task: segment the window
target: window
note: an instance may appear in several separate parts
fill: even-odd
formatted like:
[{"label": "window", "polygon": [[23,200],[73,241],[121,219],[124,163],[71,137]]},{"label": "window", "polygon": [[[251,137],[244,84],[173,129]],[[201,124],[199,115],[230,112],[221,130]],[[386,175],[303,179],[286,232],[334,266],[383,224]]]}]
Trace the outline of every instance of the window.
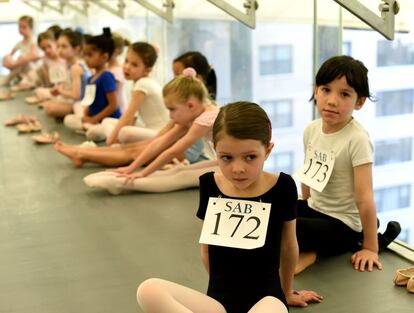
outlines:
[{"label": "window", "polygon": [[293,115],[292,100],[271,100],[269,101],[262,101],[261,103],[263,108],[267,113],[272,123],[272,128],[276,128],[293,127]]},{"label": "window", "polygon": [[273,45],[271,46],[263,46],[259,47],[260,67],[260,75],[271,75],[287,73],[292,73],[292,54],[293,49],[292,45]]},{"label": "window", "polygon": [[344,41],[342,45],[342,54],[345,55],[351,56],[352,54],[352,42],[348,41]]},{"label": "window", "polygon": [[265,170],[272,172],[283,172],[288,174],[292,174],[293,172],[293,152],[289,151],[287,152],[280,152],[273,154],[270,155],[266,163],[265,164]]},{"label": "window", "polygon": [[377,141],[375,144],[375,165],[383,165],[411,161],[412,159],[412,138],[399,138],[397,139],[385,140]]},{"label": "window", "polygon": [[385,116],[406,114],[410,114],[414,112],[414,99],[413,97],[414,93],[414,89],[407,89],[403,90],[394,90],[390,91],[378,92],[377,95],[378,100],[376,104],[376,116]]},{"label": "window", "polygon": [[414,64],[414,42],[403,42],[402,40],[398,40],[390,41],[382,40],[377,42],[377,66],[388,66],[403,65]]},{"label": "window", "polygon": [[398,239],[405,242],[409,242],[408,241],[410,237],[410,230],[408,229],[402,229],[401,232],[397,238]]},{"label": "window", "polygon": [[396,210],[406,208],[410,206],[411,198],[411,186],[407,184],[408,185],[401,185],[378,189],[374,191],[375,200],[378,212],[383,212]]}]

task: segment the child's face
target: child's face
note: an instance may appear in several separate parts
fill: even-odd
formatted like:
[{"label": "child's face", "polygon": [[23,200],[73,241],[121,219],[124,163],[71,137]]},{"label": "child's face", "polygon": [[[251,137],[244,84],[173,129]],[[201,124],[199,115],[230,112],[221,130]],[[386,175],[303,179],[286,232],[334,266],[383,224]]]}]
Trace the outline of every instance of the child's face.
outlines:
[{"label": "child's face", "polygon": [[72,58],[76,56],[79,52],[79,47],[72,47],[67,37],[65,36],[60,36],[58,39],[57,43],[58,53],[60,57],[67,60]]},{"label": "child's face", "polygon": [[142,60],[140,56],[131,49],[128,49],[125,61],[123,67],[124,74],[126,79],[129,80],[134,80],[134,81],[138,80],[143,77],[148,76],[151,70],[151,68],[146,67]]},{"label": "child's face", "polygon": [[86,63],[88,67],[92,69],[100,67],[105,65],[105,64],[108,60],[108,56],[106,53],[102,53],[102,52],[95,49],[93,45],[86,44],[84,48],[83,55]]},{"label": "child's face", "polygon": [[314,94],[318,110],[323,121],[323,131],[327,133],[331,133],[341,130],[351,120],[352,116],[353,110],[359,110],[363,105],[366,98],[362,97],[358,98],[357,94],[353,87],[349,86],[344,75],[342,77],[334,80],[327,84],[315,87]]},{"label": "child's face", "polygon": [[164,102],[166,107],[169,111],[169,115],[171,120],[173,120],[176,124],[184,126],[188,126],[194,119],[194,114],[192,110],[196,104],[194,99],[190,98],[188,101],[183,103],[177,99],[177,97],[173,94],[169,94],[164,98]]},{"label": "child's face", "polygon": [[57,55],[57,46],[56,42],[48,39],[43,39],[40,43],[40,47],[44,52],[46,56],[47,57],[51,58],[55,58]]},{"label": "child's face", "polygon": [[182,73],[185,68],[184,64],[178,61],[172,64],[172,68],[174,76],[178,76],[178,75],[182,74]]},{"label": "child's face", "polygon": [[224,177],[237,189],[241,190],[245,190],[253,186],[263,172],[264,163],[271,151],[273,145],[271,144],[266,148],[261,141],[250,139],[237,139],[226,134],[222,134],[216,144],[215,148],[217,155],[218,164]]},{"label": "child's face", "polygon": [[25,37],[30,35],[32,34],[32,30],[27,21],[25,20],[21,20],[18,22],[18,26],[19,32],[20,34]]}]

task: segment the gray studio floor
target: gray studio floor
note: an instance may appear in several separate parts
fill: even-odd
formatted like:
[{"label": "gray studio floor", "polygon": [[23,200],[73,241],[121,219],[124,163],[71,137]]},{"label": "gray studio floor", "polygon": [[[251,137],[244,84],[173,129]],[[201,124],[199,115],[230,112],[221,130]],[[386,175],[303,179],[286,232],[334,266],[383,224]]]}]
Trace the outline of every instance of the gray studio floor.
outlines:
[{"label": "gray studio floor", "polygon": [[[88,166],[82,169],[75,169],[69,161],[54,151],[51,146],[40,146],[31,142],[30,135],[18,135],[15,128],[0,126],[0,313],[71,313],[140,312],[136,303],[135,294],[137,285],[146,278],[156,276],[175,281],[203,291],[207,283],[207,276],[202,267],[199,256],[198,240],[200,223],[195,216],[198,201],[196,189],[162,194],[148,194],[140,193],[118,196],[112,196],[102,191],[88,189],[82,182],[82,177],[97,170],[97,166]],[[292,309],[293,312],[383,313],[387,312],[412,313],[414,309],[414,296],[407,293],[404,288],[394,287],[391,281],[396,268],[407,267],[410,263],[388,251],[381,256],[385,270],[372,273],[356,273],[349,264],[349,254],[329,260],[322,260],[297,278],[296,288],[315,289],[325,296],[325,303],[302,309]],[[35,106],[29,106],[22,100],[27,93],[21,93],[14,100],[0,102],[0,122],[19,113],[37,114],[47,131],[59,130],[63,140],[72,143],[80,143],[82,138],[64,129],[62,124],[44,116],[42,111]]]}]

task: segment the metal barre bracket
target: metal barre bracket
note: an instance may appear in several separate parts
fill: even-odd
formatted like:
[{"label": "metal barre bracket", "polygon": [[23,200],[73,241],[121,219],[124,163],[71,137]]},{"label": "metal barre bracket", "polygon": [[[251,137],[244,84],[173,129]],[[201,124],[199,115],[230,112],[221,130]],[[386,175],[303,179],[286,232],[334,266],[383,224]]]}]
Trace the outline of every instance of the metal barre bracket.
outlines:
[{"label": "metal barre bracket", "polygon": [[23,0],[23,3],[30,7],[39,12],[43,12],[43,9],[44,7],[42,2],[39,2],[40,6],[37,6],[32,3],[28,0]]},{"label": "metal barre bracket", "polygon": [[395,16],[399,11],[399,5],[397,0],[382,0],[379,6],[379,10],[381,13],[381,17],[374,13],[369,9],[357,0],[333,0],[351,13],[380,33],[386,38],[390,40],[394,40],[395,26]]},{"label": "metal barre bracket", "polygon": [[88,0],[89,2],[94,4],[115,15],[123,19],[125,15],[124,13],[125,9],[125,1],[123,0],[118,0],[117,9],[115,9],[111,6],[106,3],[102,0]]},{"label": "metal barre bracket", "polygon": [[166,20],[171,23],[173,22],[173,10],[175,6],[173,0],[166,0],[163,4],[164,9],[165,7],[165,11],[164,11],[150,3],[149,2],[148,0],[133,0],[150,11]]},{"label": "metal barre bracket", "polygon": [[256,11],[258,7],[257,1],[253,0],[246,0],[243,6],[246,10],[246,13],[241,12],[241,11],[234,7],[230,4],[223,0],[206,0],[221,9],[241,22],[247,26],[253,29],[256,27]]},{"label": "metal barre bracket", "polygon": [[89,6],[87,0],[82,0],[82,8],[77,6],[72,3],[75,1],[65,0],[60,0],[64,8],[65,6],[85,16],[88,16],[88,8]]}]

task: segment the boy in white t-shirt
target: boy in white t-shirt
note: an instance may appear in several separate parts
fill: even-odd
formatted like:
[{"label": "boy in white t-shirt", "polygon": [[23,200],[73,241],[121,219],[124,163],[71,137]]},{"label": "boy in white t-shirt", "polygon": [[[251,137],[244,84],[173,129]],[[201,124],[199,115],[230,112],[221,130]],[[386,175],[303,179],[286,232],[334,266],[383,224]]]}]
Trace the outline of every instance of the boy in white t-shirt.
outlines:
[{"label": "boy in white t-shirt", "polygon": [[353,110],[360,110],[365,102],[366,98],[370,98],[367,70],[363,63],[348,56],[337,56],[326,61],[321,67],[316,75],[313,99],[322,118],[312,121],[304,130],[305,165],[295,174],[302,183],[302,199],[298,203],[297,234],[300,252],[299,262],[296,270],[297,274],[316,261],[317,255],[329,256],[351,251],[355,252],[352,256],[351,261],[355,269],[372,271],[374,266],[382,268],[377,253],[385,248],[389,243],[396,238],[401,229],[397,222],[390,222],[384,234],[377,234],[377,221],[372,182],[373,146],[365,129],[352,116]]}]

